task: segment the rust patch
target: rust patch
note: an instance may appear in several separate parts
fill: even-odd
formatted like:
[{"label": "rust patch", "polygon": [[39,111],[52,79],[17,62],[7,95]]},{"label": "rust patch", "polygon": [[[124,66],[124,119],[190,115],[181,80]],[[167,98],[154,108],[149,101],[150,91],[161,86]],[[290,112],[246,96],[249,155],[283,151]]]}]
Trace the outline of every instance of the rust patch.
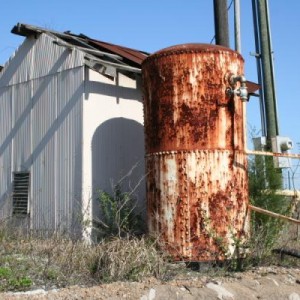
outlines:
[{"label": "rust patch", "polygon": [[227,83],[225,79],[227,74],[234,73],[243,74],[243,59],[234,51],[221,47],[194,45],[190,46],[179,46],[162,51],[147,58],[143,64],[145,129],[147,160],[147,195],[149,232],[159,235],[167,250],[175,260],[204,261],[227,258],[234,250],[232,246],[235,236],[241,239],[248,235],[246,212],[248,200],[246,161],[244,145],[243,105],[239,99],[229,98],[226,94]]}]

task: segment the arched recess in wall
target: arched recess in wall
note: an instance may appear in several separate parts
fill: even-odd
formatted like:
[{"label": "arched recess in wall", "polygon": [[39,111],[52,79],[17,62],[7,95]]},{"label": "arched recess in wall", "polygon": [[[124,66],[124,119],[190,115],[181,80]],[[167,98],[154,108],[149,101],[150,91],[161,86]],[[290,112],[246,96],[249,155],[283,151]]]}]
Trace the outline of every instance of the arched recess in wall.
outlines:
[{"label": "arched recess in wall", "polygon": [[144,157],[145,153],[144,142],[144,127],[136,121],[124,118],[113,118],[101,124],[96,130],[93,136],[92,143],[92,175],[93,205],[93,218],[99,216],[99,205],[96,199],[99,194],[99,189],[112,194],[112,186],[116,184],[123,178],[121,186],[123,191],[131,191],[139,182],[139,185],[134,194],[138,198],[138,211],[146,211],[145,194],[145,166]]}]

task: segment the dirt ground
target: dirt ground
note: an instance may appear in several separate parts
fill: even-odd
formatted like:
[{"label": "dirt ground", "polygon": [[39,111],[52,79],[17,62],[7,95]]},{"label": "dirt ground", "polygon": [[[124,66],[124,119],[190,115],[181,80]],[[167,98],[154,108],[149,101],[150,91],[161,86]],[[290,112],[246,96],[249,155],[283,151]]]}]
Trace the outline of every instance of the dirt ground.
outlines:
[{"label": "dirt ground", "polygon": [[235,299],[239,300],[256,299],[277,299],[300,300],[300,268],[268,267],[260,267],[254,268],[245,272],[235,273],[225,276],[212,276],[204,275],[200,272],[188,272],[168,281],[161,281],[151,278],[145,279],[141,282],[118,282],[89,287],[74,286],[61,289],[54,289],[46,291],[42,289],[28,292],[8,293],[0,293],[0,299],[6,300],[29,299],[88,299],[136,299],[140,300],[195,299],[209,299],[230,300]]}]

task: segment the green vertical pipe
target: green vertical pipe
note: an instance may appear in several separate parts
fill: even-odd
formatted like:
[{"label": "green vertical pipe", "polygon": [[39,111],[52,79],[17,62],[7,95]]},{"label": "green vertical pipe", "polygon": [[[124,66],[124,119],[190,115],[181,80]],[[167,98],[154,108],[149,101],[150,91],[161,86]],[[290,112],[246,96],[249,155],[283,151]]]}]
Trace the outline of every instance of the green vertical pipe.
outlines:
[{"label": "green vertical pipe", "polygon": [[270,40],[268,28],[268,16],[267,5],[266,0],[257,0],[258,16],[259,29],[260,43],[262,72],[263,80],[263,85],[265,105],[266,117],[266,126],[267,140],[269,145],[271,145],[271,138],[279,135],[277,121],[276,105],[275,100],[274,89],[274,85],[272,65],[272,58],[270,44]]},{"label": "green vertical pipe", "polygon": [[260,50],[260,44],[258,28],[259,27],[258,22],[257,2],[256,0],[252,0],[253,21],[254,28],[255,46],[256,56],[255,54],[256,59],[257,69],[258,83],[261,87],[259,90],[260,115],[261,117],[261,126],[262,136],[266,136],[266,120],[265,105],[264,96],[263,83],[262,72]]},{"label": "green vertical pipe", "polygon": [[[257,6],[259,31],[260,51],[262,74],[262,78],[265,109],[267,142],[267,150],[272,150],[271,143],[272,138],[277,136],[279,134],[277,118],[276,103],[274,83],[272,58],[268,17],[268,13],[267,0],[256,0]],[[282,180],[281,171],[277,172],[274,167],[273,158],[269,157],[265,157],[265,172],[267,188],[273,190],[282,188]]]}]

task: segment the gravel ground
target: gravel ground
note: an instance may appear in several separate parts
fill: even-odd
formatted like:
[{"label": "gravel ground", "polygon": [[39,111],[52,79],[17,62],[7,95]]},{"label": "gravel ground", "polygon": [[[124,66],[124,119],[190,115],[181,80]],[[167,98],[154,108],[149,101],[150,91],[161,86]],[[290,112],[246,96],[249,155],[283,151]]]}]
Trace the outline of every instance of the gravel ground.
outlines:
[{"label": "gravel ground", "polygon": [[0,299],[6,300],[27,299],[106,299],[136,299],[140,300],[195,299],[243,300],[252,299],[277,299],[300,300],[300,268],[268,267],[259,267],[245,272],[237,273],[233,273],[229,276],[210,276],[204,275],[199,272],[192,272],[179,275],[169,281],[162,282],[152,278],[145,279],[141,282],[118,282],[88,287],[73,286],[61,289],[55,289],[47,291],[41,289],[29,292],[9,293],[0,293]]}]

